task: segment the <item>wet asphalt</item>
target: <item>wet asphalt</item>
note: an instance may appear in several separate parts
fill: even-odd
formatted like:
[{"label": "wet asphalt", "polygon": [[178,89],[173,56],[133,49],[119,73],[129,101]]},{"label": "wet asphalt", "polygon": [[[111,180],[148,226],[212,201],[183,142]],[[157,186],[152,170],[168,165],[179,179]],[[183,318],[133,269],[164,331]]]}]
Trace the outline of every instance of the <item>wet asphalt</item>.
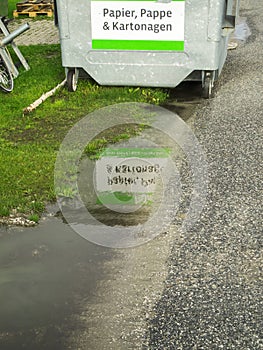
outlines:
[{"label": "wet asphalt", "polygon": [[[192,229],[179,234],[181,225],[180,217],[176,216],[170,232],[172,249],[161,273],[158,257],[163,261],[162,242],[167,239],[165,235],[152,242],[158,254],[151,254],[151,244],[133,251],[118,252],[115,269],[107,265],[111,271],[105,271],[105,262],[113,260],[115,252],[85,242],[58,219],[48,217],[36,230],[1,230],[1,279],[0,350],[33,349],[101,349],[208,350],[218,349],[257,350],[263,349],[262,326],[262,138],[262,85],[262,35],[263,27],[261,17],[263,4],[255,0],[241,0],[240,15],[246,19],[252,34],[245,43],[240,42],[236,50],[229,51],[227,61],[215,89],[215,96],[212,100],[185,99],[185,88],[178,87],[174,92],[174,100],[167,107],[177,112],[191,127],[203,148],[207,158],[209,183],[209,188],[206,205],[199,220]],[[142,267],[156,263],[150,275],[148,270],[141,277],[135,261]],[[181,171],[181,181],[187,184],[189,175],[186,164]],[[112,289],[96,287],[104,280],[111,285]],[[75,330],[79,330],[76,338],[68,342]],[[149,292],[159,283],[160,292]],[[140,330],[139,319],[145,322]],[[125,259],[131,272],[126,270]],[[137,333],[143,334],[141,338],[136,338]],[[191,191],[191,186],[186,186],[186,191]],[[107,303],[102,301],[105,293]],[[125,265],[123,277],[120,273]],[[147,310],[145,314],[140,313],[142,309]],[[89,330],[89,338],[84,336]]]},{"label": "wet asphalt", "polygon": [[33,228],[22,228],[18,227],[8,228],[0,225],[0,345],[0,350],[16,350],[20,349],[31,350],[35,349],[52,350],[67,349],[65,343],[68,335],[71,331],[72,327],[81,328],[81,324],[73,318],[81,312],[82,304],[85,299],[92,300],[96,294],[96,285],[98,281],[104,278],[106,272],[102,265],[113,256],[113,252],[85,241],[58,218],[49,215],[45,215],[38,226]]},{"label": "wet asphalt", "polygon": [[263,88],[262,37],[263,26],[260,18],[263,10],[263,3],[252,1],[241,1],[240,16],[245,17],[252,33],[245,44],[240,42],[237,49],[228,53],[227,61],[219,81],[216,85],[214,98],[198,107],[192,125],[194,132],[206,153],[209,169],[209,191],[206,205],[198,222],[184,237],[183,242],[175,243],[168,261],[168,275],[162,297],[155,306],[155,315],[149,322],[149,329],[146,335],[144,349],[201,349],[208,350],[215,349],[258,350],[263,349],[262,323],[262,153],[263,110],[262,99]]}]

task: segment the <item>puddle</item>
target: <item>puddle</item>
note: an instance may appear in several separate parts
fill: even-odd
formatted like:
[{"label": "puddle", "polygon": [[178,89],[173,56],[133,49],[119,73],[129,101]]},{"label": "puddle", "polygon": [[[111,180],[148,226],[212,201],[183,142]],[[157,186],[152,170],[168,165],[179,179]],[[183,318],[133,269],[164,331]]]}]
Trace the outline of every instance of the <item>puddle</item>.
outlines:
[{"label": "puddle", "polygon": [[81,307],[79,300],[91,299],[96,293],[96,284],[103,276],[103,263],[111,257],[113,252],[84,240],[59,219],[51,217],[42,221],[38,227],[24,229],[0,227],[0,298],[1,302],[0,325],[0,348],[5,350],[32,349],[65,349],[65,330],[77,326],[72,324],[71,316],[78,312]]},{"label": "puddle", "polygon": [[175,88],[170,91],[170,98],[166,103],[161,106],[177,114],[186,122],[193,116],[194,112],[198,105],[202,102],[201,93],[201,82],[185,81],[180,84]]},{"label": "puddle", "polygon": [[242,17],[239,17],[237,20],[236,27],[234,32],[232,36],[232,39],[237,40],[243,42],[245,42],[251,34],[251,31],[247,23],[247,22],[246,18]]},{"label": "puddle", "polygon": [[[87,301],[96,300],[97,292],[96,287],[98,282],[104,279],[107,273],[104,263],[121,254],[115,250],[92,244],[73,231],[67,224],[63,223],[62,218],[46,216],[37,227],[24,229],[0,227],[0,298],[1,302],[0,325],[0,349],[9,350],[30,349],[50,349],[63,350],[71,348],[67,343],[71,333],[77,329],[84,327],[78,316],[83,312],[88,313],[85,307]],[[188,120],[193,114],[195,109],[200,101],[200,86],[192,83],[184,83],[172,91],[171,98],[164,107],[180,115],[181,119]],[[141,217],[137,213],[124,216],[126,221],[117,224],[125,226],[144,221],[148,217],[151,207],[146,206],[145,211],[141,213]],[[106,220],[107,225],[116,224],[116,219],[123,220],[122,216],[118,216],[105,208],[95,213],[101,221]],[[91,173],[85,172],[84,184],[88,178],[93,176],[93,168],[89,167]],[[151,134],[151,130],[148,130],[150,141],[154,137],[159,137],[158,133]],[[94,197],[86,187],[84,193],[88,193],[88,201]],[[161,135],[158,144],[164,141]],[[191,98],[187,96],[191,90]],[[77,212],[82,215],[81,210]]]}]

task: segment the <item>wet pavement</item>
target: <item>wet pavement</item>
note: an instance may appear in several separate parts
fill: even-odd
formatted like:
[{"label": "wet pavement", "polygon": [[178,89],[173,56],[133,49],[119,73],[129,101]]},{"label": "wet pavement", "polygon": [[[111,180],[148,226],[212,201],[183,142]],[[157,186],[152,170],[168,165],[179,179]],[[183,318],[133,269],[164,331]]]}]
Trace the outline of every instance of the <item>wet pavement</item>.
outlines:
[{"label": "wet pavement", "polygon": [[[74,315],[79,313],[82,308],[81,304],[86,299],[91,300],[96,294],[96,282],[104,277],[103,263],[113,256],[112,252],[84,241],[59,219],[54,217],[44,217],[37,228],[0,228],[0,298],[1,302],[0,325],[0,348],[5,350],[30,349],[66,349],[67,335],[73,324],[76,326]],[[78,322],[78,327],[81,327],[81,322]]]},{"label": "wet pavement", "polygon": [[[1,229],[0,244],[0,295],[1,303],[0,326],[0,348],[5,350],[36,349],[108,349],[202,349],[207,350],[216,349],[263,350],[262,325],[262,109],[262,22],[260,18],[263,8],[261,3],[251,0],[242,0],[241,5],[241,16],[245,17],[252,33],[246,43],[240,43],[236,50],[229,52],[226,64],[215,88],[215,98],[207,101],[198,99],[197,94],[189,98],[192,91],[187,84],[174,90],[174,96],[166,107],[178,113],[194,131],[206,154],[209,167],[209,190],[206,206],[197,224],[187,233],[181,230],[182,212],[176,215],[171,226],[152,241],[136,248],[121,250],[105,249],[83,240],[58,218],[46,218],[36,229]],[[183,164],[180,179],[189,193],[187,164]]]}]

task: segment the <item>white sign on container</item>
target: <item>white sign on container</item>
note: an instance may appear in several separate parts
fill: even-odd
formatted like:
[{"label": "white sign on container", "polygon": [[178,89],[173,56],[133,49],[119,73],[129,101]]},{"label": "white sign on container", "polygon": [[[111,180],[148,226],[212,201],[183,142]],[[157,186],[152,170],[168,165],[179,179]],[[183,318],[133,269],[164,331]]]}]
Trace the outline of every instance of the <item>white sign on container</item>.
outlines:
[{"label": "white sign on container", "polygon": [[175,0],[168,2],[158,2],[150,0],[146,1],[132,1],[128,0],[124,1],[96,0],[91,0],[92,49],[119,50],[163,50],[184,51],[185,0]]}]

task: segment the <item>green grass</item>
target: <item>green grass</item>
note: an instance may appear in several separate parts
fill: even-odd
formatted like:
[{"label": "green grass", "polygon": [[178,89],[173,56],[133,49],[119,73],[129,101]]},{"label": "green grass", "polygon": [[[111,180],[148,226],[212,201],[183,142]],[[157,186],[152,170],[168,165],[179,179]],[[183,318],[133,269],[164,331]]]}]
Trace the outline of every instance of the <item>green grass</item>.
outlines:
[{"label": "green grass", "polygon": [[[135,102],[163,103],[167,97],[167,91],[160,89],[153,89],[121,87],[101,87],[96,84],[86,80],[79,81],[78,88],[75,93],[69,93],[66,88],[62,88],[58,93],[47,100],[32,113],[24,115],[22,110],[29,105],[44,93],[53,88],[64,79],[64,70],[61,65],[60,50],[59,45],[44,45],[42,46],[20,47],[21,51],[28,61],[31,69],[27,72],[20,68],[20,74],[15,81],[14,91],[8,95],[0,91],[0,174],[1,178],[0,185],[0,216],[6,216],[14,209],[27,215],[37,221],[38,216],[44,209],[47,202],[55,200],[53,181],[53,173],[56,156],[61,142],[69,129],[79,120],[90,112],[105,106],[115,103],[137,101]],[[134,132],[140,131],[141,126],[132,130],[125,128],[117,135],[106,134],[94,141],[89,147],[88,153],[95,155],[98,149],[105,146],[108,142],[115,142],[129,137]]]},{"label": "green grass", "polygon": [[11,18],[13,17],[13,12],[16,8],[16,3],[20,2],[16,0],[8,0],[8,17]]}]

